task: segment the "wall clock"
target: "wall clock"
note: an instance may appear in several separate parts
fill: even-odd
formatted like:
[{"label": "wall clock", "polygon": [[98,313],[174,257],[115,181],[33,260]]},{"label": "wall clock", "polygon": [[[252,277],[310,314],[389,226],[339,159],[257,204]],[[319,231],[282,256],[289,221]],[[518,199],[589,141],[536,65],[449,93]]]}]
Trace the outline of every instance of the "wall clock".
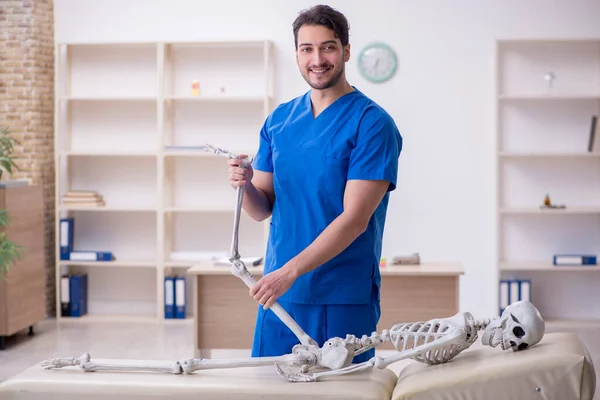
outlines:
[{"label": "wall clock", "polygon": [[397,56],[394,50],[388,45],[384,43],[374,43],[368,45],[359,53],[358,66],[359,71],[364,78],[372,82],[379,83],[387,81],[395,74],[397,67]]}]

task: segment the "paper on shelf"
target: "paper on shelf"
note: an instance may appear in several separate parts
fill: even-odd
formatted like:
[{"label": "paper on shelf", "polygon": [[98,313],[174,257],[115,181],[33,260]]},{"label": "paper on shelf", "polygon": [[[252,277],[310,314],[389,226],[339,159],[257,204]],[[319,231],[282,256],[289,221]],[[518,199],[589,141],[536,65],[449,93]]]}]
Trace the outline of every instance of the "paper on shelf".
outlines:
[{"label": "paper on shelf", "polygon": [[[240,257],[241,261],[247,266],[256,266],[261,265],[263,261],[263,257]],[[217,266],[230,266],[231,264],[228,258],[227,257],[223,257],[223,258],[214,259],[214,265]]]},{"label": "paper on shelf", "polygon": [[218,259],[223,257],[227,257],[228,253],[226,252],[205,252],[199,251],[195,252],[191,251],[192,252],[170,252],[170,259],[174,261],[190,261],[207,260],[211,260]]}]

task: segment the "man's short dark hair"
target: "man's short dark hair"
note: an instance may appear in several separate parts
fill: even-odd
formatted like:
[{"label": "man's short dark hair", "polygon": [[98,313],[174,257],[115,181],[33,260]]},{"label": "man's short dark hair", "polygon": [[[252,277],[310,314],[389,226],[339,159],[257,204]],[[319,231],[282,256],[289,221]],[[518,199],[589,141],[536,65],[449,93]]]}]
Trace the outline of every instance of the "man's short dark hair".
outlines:
[{"label": "man's short dark hair", "polygon": [[332,30],[336,38],[340,39],[342,46],[346,46],[349,41],[349,25],[345,16],[340,12],[326,5],[318,5],[301,11],[293,24],[294,41],[296,49],[298,48],[298,32],[301,26],[306,25],[322,25]]}]

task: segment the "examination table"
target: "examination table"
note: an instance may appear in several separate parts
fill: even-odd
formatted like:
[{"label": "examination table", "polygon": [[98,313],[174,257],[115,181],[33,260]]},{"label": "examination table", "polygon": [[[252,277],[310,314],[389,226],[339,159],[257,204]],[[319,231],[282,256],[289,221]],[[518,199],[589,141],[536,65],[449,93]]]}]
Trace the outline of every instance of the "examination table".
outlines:
[{"label": "examination table", "polygon": [[[594,366],[586,348],[577,335],[570,333],[553,333],[545,335],[541,342],[525,351],[516,352],[481,346],[479,341],[447,364],[432,366],[409,360],[399,361],[382,370],[374,369],[309,383],[293,383],[286,381],[278,375],[274,366],[198,371],[190,375],[175,375],[147,372],[83,372],[74,366],[56,370],[45,370],[36,364],[0,384],[0,399],[79,400],[111,399],[116,400],[149,399],[246,399],[331,399],[357,400],[362,399],[414,399],[425,400],[518,399],[593,400],[596,383]],[[93,358],[94,361],[112,361]]]}]

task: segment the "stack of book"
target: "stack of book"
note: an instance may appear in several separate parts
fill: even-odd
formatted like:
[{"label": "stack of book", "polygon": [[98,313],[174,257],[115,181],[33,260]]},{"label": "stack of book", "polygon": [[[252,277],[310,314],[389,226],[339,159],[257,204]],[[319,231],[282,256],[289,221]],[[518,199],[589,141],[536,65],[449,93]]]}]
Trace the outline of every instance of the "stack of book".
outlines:
[{"label": "stack of book", "polygon": [[102,196],[95,191],[71,190],[66,193],[62,198],[63,204],[70,207],[99,207],[106,206]]}]

